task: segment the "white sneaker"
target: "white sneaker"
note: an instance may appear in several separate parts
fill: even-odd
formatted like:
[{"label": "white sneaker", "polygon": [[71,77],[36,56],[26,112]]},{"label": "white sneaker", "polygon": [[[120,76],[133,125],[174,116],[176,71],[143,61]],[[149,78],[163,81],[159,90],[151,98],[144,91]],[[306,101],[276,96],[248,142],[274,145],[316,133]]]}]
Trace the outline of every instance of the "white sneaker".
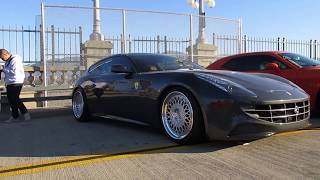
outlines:
[{"label": "white sneaker", "polygon": [[8,120],[4,121],[6,123],[11,123],[19,120],[17,119],[19,118],[15,118],[11,116]]},{"label": "white sneaker", "polygon": [[24,119],[24,121],[28,121],[31,120],[31,117],[29,113],[25,113],[24,115],[23,113]]}]

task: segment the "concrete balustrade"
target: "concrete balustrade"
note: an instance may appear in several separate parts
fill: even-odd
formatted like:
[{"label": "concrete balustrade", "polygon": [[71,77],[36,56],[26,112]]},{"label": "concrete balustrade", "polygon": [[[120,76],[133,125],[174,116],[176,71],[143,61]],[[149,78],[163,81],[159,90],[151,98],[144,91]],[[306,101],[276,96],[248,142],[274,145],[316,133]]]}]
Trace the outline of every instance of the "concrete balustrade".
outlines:
[{"label": "concrete balustrade", "polygon": [[[72,67],[66,64],[64,65],[57,65],[49,67],[47,73],[47,88],[54,89],[58,89],[65,88],[70,90],[63,90],[65,91],[57,90],[52,90],[48,91],[48,96],[56,96],[71,95],[72,91],[72,88],[85,70],[83,66],[76,66],[72,65]],[[43,69],[38,66],[25,66],[25,75],[24,86],[21,93],[20,97],[23,98],[44,97],[44,91],[39,91],[36,89],[43,87],[44,81],[43,73]],[[71,101],[70,100],[48,101],[48,106],[67,106],[71,105]],[[25,102],[26,106],[29,108],[43,107],[45,103],[41,102]],[[0,86],[3,90],[5,85],[4,82],[4,78],[5,76],[3,72],[1,75]],[[2,104],[2,111],[8,111],[9,109],[7,104]],[[2,98],[6,98],[5,95],[2,95]]]}]

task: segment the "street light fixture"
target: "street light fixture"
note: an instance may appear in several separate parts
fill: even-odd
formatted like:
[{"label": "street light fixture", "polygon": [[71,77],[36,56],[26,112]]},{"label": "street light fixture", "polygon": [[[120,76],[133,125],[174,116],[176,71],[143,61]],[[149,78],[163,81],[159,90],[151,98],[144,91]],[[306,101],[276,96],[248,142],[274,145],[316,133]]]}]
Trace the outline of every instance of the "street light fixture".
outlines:
[{"label": "street light fixture", "polygon": [[93,31],[90,36],[90,40],[102,40],[102,36],[100,28],[100,8],[99,10],[100,6],[100,0],[92,0],[93,2],[94,9],[93,10]]},{"label": "street light fixture", "polygon": [[205,1],[207,4],[209,8],[213,8],[215,5],[215,1],[213,0],[205,0]]},{"label": "street light fixture", "polygon": [[205,16],[204,7],[204,3],[208,3],[207,4],[209,8],[212,8],[216,5],[215,0],[187,0],[187,3],[193,7],[191,8],[198,9],[199,9],[199,35],[198,33],[197,43],[205,43],[205,33],[204,35],[205,27]]}]

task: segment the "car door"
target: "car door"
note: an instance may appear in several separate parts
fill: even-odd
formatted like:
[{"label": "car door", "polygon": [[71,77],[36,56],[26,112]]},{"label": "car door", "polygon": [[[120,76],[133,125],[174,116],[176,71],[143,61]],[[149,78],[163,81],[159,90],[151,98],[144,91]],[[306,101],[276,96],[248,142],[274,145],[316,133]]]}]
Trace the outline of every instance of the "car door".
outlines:
[{"label": "car door", "polygon": [[[295,82],[296,80],[297,75],[295,70],[293,69],[288,65],[282,61],[273,56],[269,55],[258,55],[260,56],[255,56],[257,64],[257,68],[258,67],[260,68],[254,72],[268,73],[280,76],[291,81]],[[270,63],[275,63],[279,66],[279,70],[268,70],[266,67],[267,63],[268,65]]]},{"label": "car door", "polygon": [[109,112],[105,110],[108,110],[110,105],[106,103],[107,97],[113,90],[113,84],[114,78],[111,73],[111,68],[112,58],[108,58],[101,63],[99,64],[91,70],[89,70],[90,75],[89,76],[90,86],[91,88],[90,93],[90,97],[88,97],[88,101],[90,110],[93,114],[97,115],[101,115],[108,114]]},{"label": "car door", "polygon": [[156,113],[158,113],[158,105],[156,100],[152,96],[153,93],[150,88],[152,84],[152,77],[148,72],[144,73],[138,72],[135,65],[132,59],[125,56],[117,58],[119,59],[112,63],[118,65],[120,64],[124,66],[128,69],[132,69],[133,73],[129,74],[123,73],[119,73],[116,81],[115,79],[114,86],[115,93],[112,99],[113,107],[118,114],[114,115],[119,117],[126,118],[126,120],[132,120],[140,122],[140,123],[149,124],[155,121],[153,117],[157,116]]},{"label": "car door", "polygon": [[133,65],[129,58],[128,57],[123,55],[122,55],[117,56],[112,58],[111,66],[114,65],[121,65],[128,69],[132,70],[133,73],[117,73],[111,72],[112,80],[111,87],[113,87],[109,90],[109,94],[106,96],[105,103],[106,103],[105,108],[108,108],[104,111],[108,112],[108,115],[115,116],[119,118],[134,119],[133,112],[132,114],[134,107],[134,101],[133,94],[135,94],[134,83],[135,70]]},{"label": "car door", "polygon": [[[245,72],[254,73],[265,73],[277,75],[287,79],[294,82],[296,81],[296,71],[286,64],[285,63],[270,55],[252,55],[250,56],[245,56],[239,57],[232,59],[225,64],[223,65],[224,69],[226,69]],[[270,70],[266,69],[266,65],[269,63],[274,63],[278,64],[279,68],[279,70]]]}]

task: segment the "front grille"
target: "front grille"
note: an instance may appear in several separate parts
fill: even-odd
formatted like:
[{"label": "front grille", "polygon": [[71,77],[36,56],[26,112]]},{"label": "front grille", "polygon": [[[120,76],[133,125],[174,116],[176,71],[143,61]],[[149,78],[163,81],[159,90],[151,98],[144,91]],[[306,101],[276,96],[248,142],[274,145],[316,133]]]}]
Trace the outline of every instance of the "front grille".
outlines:
[{"label": "front grille", "polygon": [[300,121],[309,118],[310,114],[310,102],[308,101],[302,101],[298,102],[280,104],[276,104],[258,105],[251,109],[242,109],[249,115],[257,119],[274,123],[288,123]]}]

